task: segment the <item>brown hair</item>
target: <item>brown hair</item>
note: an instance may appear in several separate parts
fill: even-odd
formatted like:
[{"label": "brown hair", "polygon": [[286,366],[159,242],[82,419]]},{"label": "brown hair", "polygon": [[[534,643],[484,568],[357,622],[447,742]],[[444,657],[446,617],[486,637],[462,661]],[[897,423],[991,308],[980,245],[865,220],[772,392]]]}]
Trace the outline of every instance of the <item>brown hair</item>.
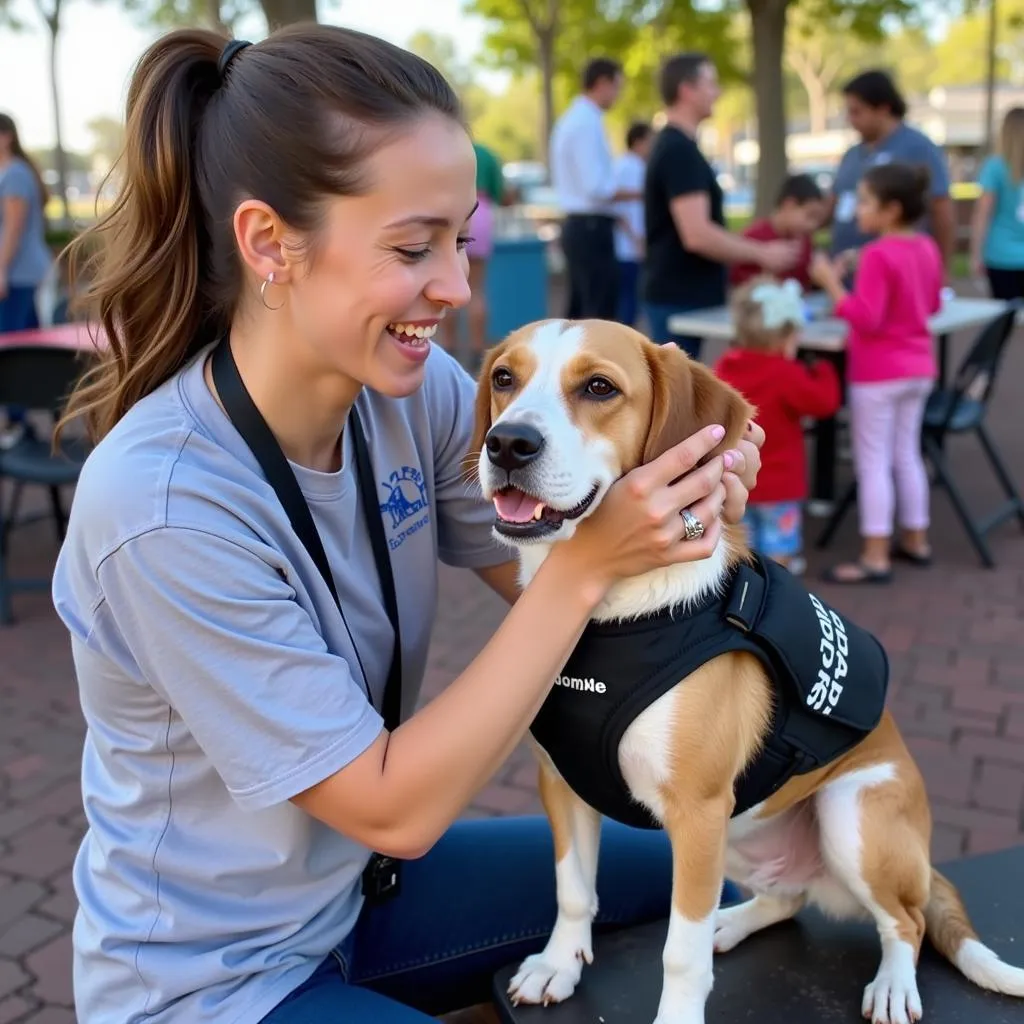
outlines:
[{"label": "brown hair", "polygon": [[32,172],[39,188],[41,205],[45,208],[49,198],[49,192],[44,183],[41,172],[37,164],[25,151],[20,141],[16,123],[9,114],[0,113],[0,133],[11,135],[11,151],[13,155],[26,163]]},{"label": "brown hair", "polygon": [[603,80],[613,80],[622,73],[622,66],[617,60],[606,57],[592,58],[585,66],[581,76],[583,91],[588,92]]},{"label": "brown hair", "polygon": [[863,176],[862,181],[865,187],[883,206],[896,202],[901,208],[900,222],[905,228],[917,224],[925,214],[927,207],[927,193],[930,181],[930,171],[926,165],[903,162],[892,162],[871,167]]},{"label": "brown hair", "polygon": [[285,27],[234,54],[222,76],[217,64],[227,40],[213,32],[186,28],[165,35],[146,50],[135,70],[128,90],[121,190],[108,213],[72,244],[72,262],[91,263],[84,301],[110,343],[98,367],[83,380],[72,397],[65,419],[84,413],[93,438],[101,439],[135,403],[170,377],[204,345],[225,333],[240,302],[244,277],[232,227],[233,209],[246,197],[266,202],[292,229],[309,234],[312,251],[325,197],[361,195],[371,189],[364,162],[412,121],[431,112],[463,122],[458,97],[440,73],[422,58],[373,36],[335,26],[304,24]]},{"label": "brown hair", "polygon": [[846,83],[842,89],[843,95],[852,95],[867,106],[876,109],[884,107],[888,108],[892,116],[898,120],[903,120],[907,113],[907,104],[892,78],[886,71],[879,69],[871,69],[860,73]]},{"label": "brown hair", "polygon": [[684,84],[692,85],[696,83],[704,66],[712,63],[710,58],[706,53],[693,51],[680,53],[668,58],[661,67],[659,79],[659,89],[662,101],[667,106],[672,106],[677,100],[680,87]]},{"label": "brown hair", "polygon": [[750,279],[736,289],[731,298],[733,321],[735,326],[734,345],[739,348],[763,351],[773,351],[782,348],[787,340],[802,325],[795,321],[787,321],[775,328],[767,328],[764,323],[762,304],[752,297],[754,290],[763,284],[780,285],[780,281],[769,275],[760,275]]},{"label": "brown hair", "polygon": [[1002,123],[1000,135],[1000,146],[1001,154],[1010,172],[1012,180],[1019,183],[1024,179],[1024,107],[1013,107],[1006,112]]}]

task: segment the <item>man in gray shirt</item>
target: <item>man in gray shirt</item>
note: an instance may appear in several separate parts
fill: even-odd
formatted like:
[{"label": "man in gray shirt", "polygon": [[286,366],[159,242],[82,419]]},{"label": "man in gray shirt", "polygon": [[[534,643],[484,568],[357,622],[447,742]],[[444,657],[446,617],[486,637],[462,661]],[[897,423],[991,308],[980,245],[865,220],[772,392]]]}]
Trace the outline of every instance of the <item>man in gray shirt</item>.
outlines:
[{"label": "man in gray shirt", "polygon": [[844,153],[837,172],[830,201],[832,224],[831,253],[835,255],[859,248],[872,239],[859,230],[856,220],[856,190],[861,177],[872,166],[895,161],[924,165],[929,168],[931,201],[923,227],[935,237],[948,269],[954,252],[955,228],[952,202],[949,193],[950,181],[946,157],[940,148],[924,134],[903,122],[908,106],[890,77],[884,71],[870,70],[858,75],[843,87],[848,120],[862,140]]}]

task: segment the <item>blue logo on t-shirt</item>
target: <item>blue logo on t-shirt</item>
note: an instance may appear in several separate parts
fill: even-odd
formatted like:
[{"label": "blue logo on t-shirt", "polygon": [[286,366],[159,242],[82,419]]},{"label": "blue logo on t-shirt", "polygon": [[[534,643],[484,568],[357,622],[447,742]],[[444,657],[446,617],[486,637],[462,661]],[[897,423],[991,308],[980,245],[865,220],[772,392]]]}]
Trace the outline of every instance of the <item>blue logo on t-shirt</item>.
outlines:
[{"label": "blue logo on t-shirt", "polygon": [[[392,531],[399,531],[389,539],[389,547],[394,550],[401,546],[407,537],[423,528],[429,522],[428,499],[422,473],[416,467],[405,466],[391,473],[388,481],[383,482],[383,486],[388,492],[388,498],[380,504],[380,512],[390,514]],[[411,518],[416,520],[404,526]]]}]

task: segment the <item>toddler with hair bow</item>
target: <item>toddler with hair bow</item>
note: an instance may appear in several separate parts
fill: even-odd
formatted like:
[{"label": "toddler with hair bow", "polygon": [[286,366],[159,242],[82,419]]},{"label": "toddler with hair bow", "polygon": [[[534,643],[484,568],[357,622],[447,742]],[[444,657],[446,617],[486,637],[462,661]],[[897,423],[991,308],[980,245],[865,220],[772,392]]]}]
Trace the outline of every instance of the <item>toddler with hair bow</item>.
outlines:
[{"label": "toddler with hair bow", "polygon": [[808,365],[796,358],[801,328],[805,320],[802,289],[794,279],[781,283],[769,277],[757,277],[735,291],[732,301],[736,339],[715,366],[715,373],[755,405],[767,437],[762,450],[762,464],[755,489],[751,492],[744,521],[750,547],[788,567],[802,552],[802,503],[807,495],[807,469],[805,445],[801,420],[805,417],[825,418],[834,415],[843,401],[839,377],[831,363],[821,360]]}]

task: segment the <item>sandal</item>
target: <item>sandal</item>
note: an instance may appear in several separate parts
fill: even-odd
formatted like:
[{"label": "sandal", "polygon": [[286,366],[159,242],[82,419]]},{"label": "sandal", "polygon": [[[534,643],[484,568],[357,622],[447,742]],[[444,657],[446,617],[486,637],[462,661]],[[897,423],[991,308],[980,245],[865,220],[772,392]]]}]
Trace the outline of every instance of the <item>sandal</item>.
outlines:
[{"label": "sandal", "polygon": [[926,553],[915,552],[907,549],[900,545],[895,545],[891,552],[891,557],[896,560],[902,561],[921,568],[931,567],[934,556],[930,550]]},{"label": "sandal", "polygon": [[[839,585],[884,584],[890,583],[892,579],[892,569],[883,570],[867,566],[860,562],[855,562],[830,567],[822,572],[822,579],[827,582]],[[847,567],[856,569],[858,574],[848,576],[841,571]]]}]

